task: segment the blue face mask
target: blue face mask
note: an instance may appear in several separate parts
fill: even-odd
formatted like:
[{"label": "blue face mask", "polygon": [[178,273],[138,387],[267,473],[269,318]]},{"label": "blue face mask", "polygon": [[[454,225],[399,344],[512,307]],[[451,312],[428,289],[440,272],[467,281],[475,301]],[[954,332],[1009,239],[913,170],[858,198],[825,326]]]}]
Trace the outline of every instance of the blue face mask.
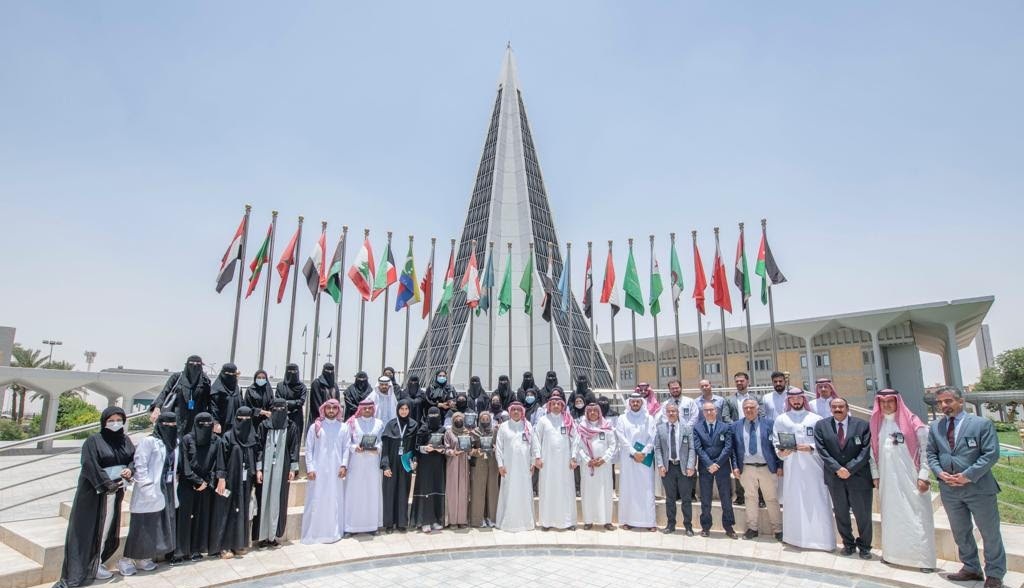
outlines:
[{"label": "blue face mask", "polygon": [[528,405],[532,405],[535,401],[535,397],[533,396],[527,396],[526,395],[525,400]]},{"label": "blue face mask", "polygon": [[437,378],[437,383],[444,385],[447,381],[447,378],[442,376]]}]

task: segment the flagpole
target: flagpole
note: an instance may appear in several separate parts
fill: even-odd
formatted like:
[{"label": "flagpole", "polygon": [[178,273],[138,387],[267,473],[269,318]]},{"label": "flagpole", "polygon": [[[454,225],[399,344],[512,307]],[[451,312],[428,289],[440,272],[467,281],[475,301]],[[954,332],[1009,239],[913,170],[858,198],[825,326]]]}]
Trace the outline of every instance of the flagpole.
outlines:
[{"label": "flagpole", "polygon": [[[384,318],[383,325],[382,348],[382,355],[381,374],[387,365],[386,359],[388,314],[390,287],[385,281]],[[393,255],[391,251],[392,231],[387,231],[387,248],[386,253],[390,256],[384,259],[386,264]]]},{"label": "flagpole", "polygon": [[[475,370],[473,361],[474,351],[474,309],[469,308],[468,317],[470,331],[469,348],[469,375],[471,378]],[[471,255],[475,256],[477,245],[477,241],[472,239],[471,246]],[[464,276],[468,269],[464,271]]]},{"label": "flagpole", "polygon": [[[448,356],[446,366],[449,379],[453,378],[452,370],[454,366],[455,353],[454,334],[454,308],[455,302],[454,283],[453,284],[453,294],[449,304],[449,311],[447,316],[448,322]],[[457,261],[454,256],[456,240],[453,237],[450,241],[450,259],[453,265],[452,269],[454,282],[454,265]],[[447,277],[447,269],[446,271],[446,279]]]},{"label": "flagpole", "polygon": [[[571,241],[566,241],[566,247],[567,247],[565,260],[563,262],[562,272],[566,272],[567,270],[571,270],[571,248],[572,246]],[[570,333],[572,329],[571,310],[572,312],[571,301],[561,300],[560,306],[568,308],[567,312],[567,321]],[[566,295],[571,298],[571,271],[566,274]],[[569,365],[570,377],[570,382],[573,382],[572,366],[570,361]],[[554,323],[554,308],[551,315]]]},{"label": "flagpole", "polygon": [[[720,306],[720,314],[722,345],[722,369],[723,387],[727,380],[729,372],[728,363],[728,347],[726,335],[725,312],[724,307]],[[719,240],[719,227],[714,227],[715,240],[716,244],[716,256],[719,260],[718,263],[724,263],[721,259],[720,245]],[[716,265],[715,271],[718,270]]]},{"label": "flagpole", "polygon": [[433,290],[436,237],[431,237],[431,249],[430,260],[428,266],[430,270],[430,296],[424,295],[425,302],[429,298],[428,313],[427,342],[427,368],[424,375],[428,377],[433,367],[432,325],[433,321]]},{"label": "flagpole", "polygon": [[554,336],[553,331],[555,309],[554,308],[554,293],[555,289],[553,269],[553,247],[556,245],[552,242],[548,242],[548,266],[547,271],[550,284],[548,297],[550,306],[549,335],[549,370],[554,371],[553,360],[553,340]]},{"label": "flagpole", "polygon": [[234,363],[236,354],[238,332],[243,278],[244,274],[244,264],[251,209],[251,205],[245,204],[244,225],[241,241],[239,256],[239,272],[234,313],[232,333],[229,362]]},{"label": "flagpole", "polygon": [[[317,291],[315,299],[314,324],[312,354],[310,368],[311,374],[315,372],[315,368],[317,364],[318,356],[319,332],[319,318],[321,305],[322,291],[318,281]],[[327,221],[322,221],[322,232],[326,234],[327,225]],[[318,273],[319,268],[315,268]]]},{"label": "flagpole", "polygon": [[[340,348],[341,338],[342,311],[345,279],[343,273],[338,276],[339,286],[339,297],[336,314],[335,339],[335,361],[337,364],[336,368],[340,367]],[[342,225],[342,234],[340,239],[341,257],[340,263],[341,267],[340,272],[345,272],[345,261],[347,245],[347,239],[348,225]],[[338,369],[334,373],[339,373]]]},{"label": "flagpole", "polygon": [[276,230],[276,226],[278,211],[272,210],[272,221],[269,244],[269,248],[267,253],[266,272],[267,273],[263,315],[262,320],[258,368],[263,370],[265,356],[267,329],[270,302],[271,280],[273,253]]},{"label": "flagpole", "polygon": [[[534,329],[532,311],[532,307],[530,310],[529,326],[530,324],[529,333],[530,361],[529,362],[531,374],[534,370]],[[529,250],[530,260],[534,259],[534,242],[529,242]],[[532,293],[532,278],[531,280],[531,295]]]},{"label": "flagpole", "polygon": [[[616,388],[619,387],[620,364],[616,349],[615,320],[615,311],[612,305],[609,304],[611,331],[611,338],[612,352],[615,372],[613,376],[613,381]],[[609,255],[612,255],[613,242],[612,240],[608,240]],[[615,287],[613,283],[612,287]]]},{"label": "flagpole", "polygon": [[[680,337],[679,316],[679,302],[677,296],[673,296],[674,323],[675,331],[675,342],[677,361],[677,378],[682,378],[682,361]],[[670,233],[672,252],[676,252],[676,232]]]},{"label": "flagpole", "polygon": [[[754,367],[754,357],[752,335],[752,331],[750,321],[749,300],[745,298],[746,291],[740,293],[745,312],[748,352],[748,368],[751,378],[751,385],[757,385],[753,378],[756,371]],[[745,253],[744,222],[739,222],[740,240],[743,250],[741,254],[744,261],[744,279],[749,281],[749,275],[745,275],[748,270],[745,261]]]},{"label": "flagpole", "polygon": [[308,336],[307,332],[308,328],[308,324],[304,329],[302,336],[303,336],[303,362],[302,379],[305,380],[305,376],[307,364],[307,342]]},{"label": "flagpole", "polygon": [[293,252],[293,272],[291,306],[290,310],[288,332],[286,356],[286,365],[291,362],[293,335],[296,301],[296,290],[298,281],[299,271],[298,257],[301,250],[301,237],[304,218],[301,214],[298,218],[298,227],[295,250]]},{"label": "flagpole", "polygon": [[[658,322],[657,315],[652,312],[654,331],[655,363],[655,389],[660,388],[661,377],[660,374],[660,351],[658,333]],[[654,246],[655,235],[649,235],[650,245],[650,252],[651,258],[650,269],[652,277],[655,270],[654,263],[655,259]],[[654,301],[652,298],[652,306]]]},{"label": "flagpole", "polygon": [[[701,378],[704,378],[706,374],[705,367],[705,361],[703,335],[702,315],[699,308],[696,309],[697,316],[699,357],[699,373]],[[691,231],[694,247],[694,251],[697,251],[697,230]]]},{"label": "flagpole", "polygon": [[[633,357],[634,379],[634,387],[638,386],[639,382],[637,349],[636,336],[636,326],[635,319],[636,315],[635,310],[631,310],[631,323],[632,341]],[[633,238],[628,238],[628,246],[630,255],[632,255],[633,245]],[[627,267],[627,277],[629,272]]]},{"label": "flagpole", "polygon": [[[407,301],[405,308],[406,313],[404,345],[403,379],[403,383],[408,378],[409,348],[410,318],[410,306]],[[414,238],[413,235],[409,235],[409,246],[412,250]],[[415,280],[414,281],[414,288],[416,287]],[[385,312],[387,312],[387,308],[385,308]]]},{"label": "flagpole", "polygon": [[[366,299],[361,297],[359,330],[358,361],[357,371],[363,371],[364,343],[365,308],[366,304]],[[364,231],[364,241],[367,239],[370,231],[367,227]],[[370,286],[372,289],[372,284]]]},{"label": "flagpole", "polygon": [[[493,293],[493,285],[494,277],[492,270],[487,294],[488,300],[488,389],[493,389],[493,308],[494,304]],[[489,244],[488,263],[489,267],[493,270],[493,264],[492,259],[494,252],[494,242],[490,240]]]},{"label": "flagpole", "polygon": [[[771,335],[771,345],[773,362],[772,369],[779,370],[778,357],[778,346],[776,332],[773,303],[772,290],[772,279],[765,277],[767,284],[768,303]],[[766,239],[766,219],[761,219],[762,235],[762,240]],[[808,358],[809,363],[813,358]]]},{"label": "flagpole", "polygon": [[[595,354],[600,353],[600,349],[596,341],[596,336],[594,330],[594,314],[595,308],[593,292],[593,272],[592,241],[587,241],[588,253],[588,260],[590,260],[590,270],[591,274],[590,283],[590,301],[591,309],[589,321],[590,334],[594,344],[594,352],[589,354],[590,364],[590,378],[589,382],[591,386],[595,386],[596,372],[596,361]],[[584,286],[586,289],[586,278]]]},{"label": "flagpole", "polygon": [[[512,360],[513,356],[512,345],[512,318],[513,310],[510,306],[508,310],[508,370],[506,374],[509,376],[511,383],[513,365]],[[508,258],[508,264],[511,265],[512,242],[507,242]],[[512,288],[511,285],[511,277],[510,280],[510,297]],[[511,296],[510,298],[510,305],[511,303]]]}]

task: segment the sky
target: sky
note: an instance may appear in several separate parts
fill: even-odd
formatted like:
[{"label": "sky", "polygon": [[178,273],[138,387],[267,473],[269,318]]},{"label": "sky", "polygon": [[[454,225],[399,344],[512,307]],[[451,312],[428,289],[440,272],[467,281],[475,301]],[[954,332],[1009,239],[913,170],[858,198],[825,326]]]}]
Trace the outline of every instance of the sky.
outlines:
[{"label": "sky", "polygon": [[[281,211],[276,258],[301,215],[308,221],[300,259],[308,257],[318,222],[327,221],[331,249],[343,223],[351,227],[349,264],[364,227],[379,254],[386,230],[395,232],[395,260],[401,265],[409,233],[415,235],[417,267],[422,274],[432,236],[444,242],[460,233],[493,102],[505,44],[511,42],[559,236],[577,245],[614,239],[620,276],[625,266],[625,239],[656,234],[659,262],[668,275],[668,233],[698,230],[706,265],[713,256],[712,227],[722,226],[723,254],[731,265],[739,221],[748,223],[748,257],[755,258],[758,219],[768,218],[773,251],[789,282],[774,292],[778,321],[992,294],[996,299],[987,319],[996,353],[1024,344],[1024,275],[1012,262],[1024,247],[1019,221],[1024,183],[1023,5],[1019,2],[789,3],[737,2],[516,2],[359,3],[171,2],[0,2],[0,217],[7,246],[0,300],[0,324],[17,327],[17,342],[37,348],[45,338],[64,341],[54,356],[84,366],[83,351],[97,351],[95,368],[179,369],[192,352],[214,366],[228,360],[235,287],[214,293],[217,268],[247,202],[253,206],[250,254],[269,223],[271,209]],[[242,304],[237,364],[247,375],[256,368],[263,289]],[[283,374],[289,298],[271,307],[267,368]],[[349,285],[343,315],[341,376],[354,373],[359,306]],[[379,370],[382,300],[366,308],[368,371]],[[390,313],[388,363],[401,366],[404,317]],[[313,316],[311,296],[300,284],[294,342]],[[961,351],[965,383],[977,380],[974,345]],[[925,382],[941,380],[939,358],[924,354]],[[410,329],[414,346],[426,325],[414,316]],[[582,283],[583,256],[574,254],[575,282]],[[692,286],[692,265],[683,249],[684,280]],[[755,303],[752,322],[767,322],[767,310]],[[638,336],[653,333],[649,319],[639,320]],[[325,334],[336,307],[331,303],[322,316]],[[598,320],[598,340],[607,340],[607,320]],[[621,312],[617,332],[628,333],[628,314]],[[692,313],[685,313],[683,331],[695,330]],[[650,262],[645,247],[637,256],[641,269]],[[739,311],[726,324],[743,324]]]}]

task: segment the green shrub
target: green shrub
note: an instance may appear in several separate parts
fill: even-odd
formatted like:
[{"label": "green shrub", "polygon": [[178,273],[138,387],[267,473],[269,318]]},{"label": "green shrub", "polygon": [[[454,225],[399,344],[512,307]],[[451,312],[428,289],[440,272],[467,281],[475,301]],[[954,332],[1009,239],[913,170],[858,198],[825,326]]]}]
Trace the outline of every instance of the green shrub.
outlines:
[{"label": "green shrub", "polygon": [[997,432],[1016,432],[1019,426],[1021,426],[1017,423],[1007,422],[995,422],[994,424]]},{"label": "green shrub", "polygon": [[129,432],[135,432],[144,430],[151,427],[151,423],[147,415],[142,415],[129,419],[127,428]]},{"label": "green shrub", "polygon": [[7,419],[0,419],[0,441],[14,441],[26,439],[28,436],[24,429],[15,422]]},{"label": "green shrub", "polygon": [[[84,425],[98,424],[100,417],[100,412],[95,406],[76,396],[68,395],[62,395],[59,399],[56,430],[60,431]],[[96,431],[84,431],[68,436],[75,439],[82,439],[86,438]]]}]

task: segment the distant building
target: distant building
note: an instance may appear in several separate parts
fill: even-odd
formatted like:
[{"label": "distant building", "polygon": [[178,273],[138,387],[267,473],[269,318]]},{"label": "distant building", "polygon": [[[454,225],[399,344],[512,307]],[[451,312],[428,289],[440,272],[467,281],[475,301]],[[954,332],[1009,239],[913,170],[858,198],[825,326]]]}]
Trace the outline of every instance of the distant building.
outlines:
[{"label": "distant building", "polygon": [[13,327],[0,326],[0,367],[9,366],[13,350],[16,329]]},{"label": "distant building", "polygon": [[995,359],[990,336],[989,325],[983,323],[975,341],[980,372],[995,365]]}]

